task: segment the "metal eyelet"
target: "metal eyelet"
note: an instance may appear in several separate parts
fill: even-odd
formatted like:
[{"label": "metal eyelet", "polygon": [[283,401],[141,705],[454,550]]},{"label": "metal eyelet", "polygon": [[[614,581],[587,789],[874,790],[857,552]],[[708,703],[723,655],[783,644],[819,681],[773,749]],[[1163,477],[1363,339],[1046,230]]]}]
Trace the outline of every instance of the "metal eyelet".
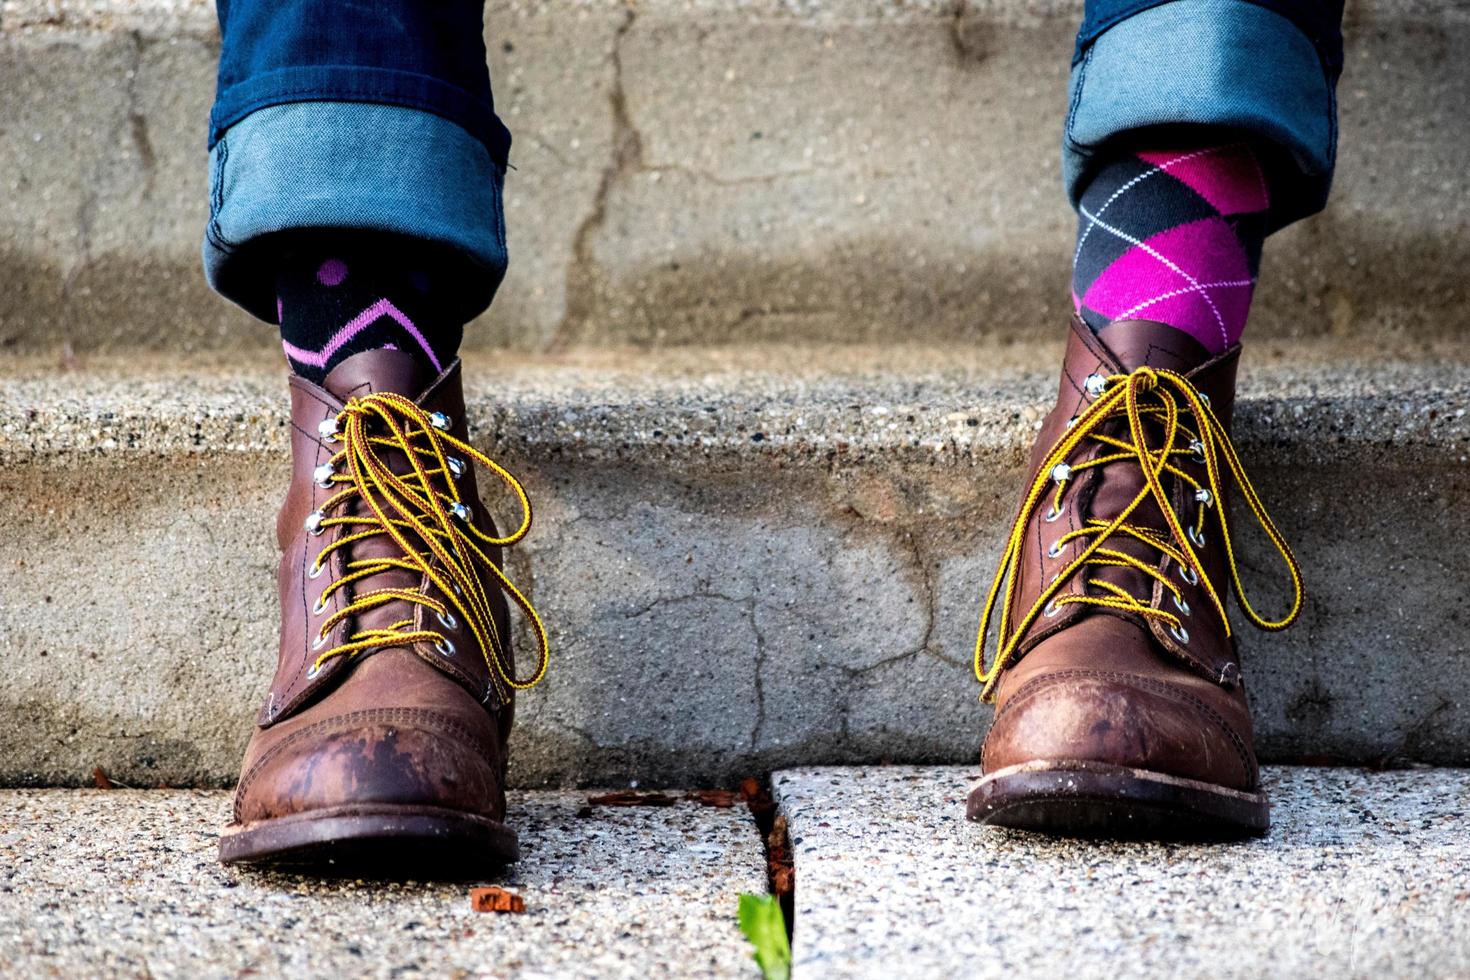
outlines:
[{"label": "metal eyelet", "polygon": [[432,412],[429,417],[430,424],[435,428],[446,432],[452,425],[452,421],[449,416],[441,412]]},{"label": "metal eyelet", "polygon": [[1213,497],[1210,491],[1206,488],[1200,488],[1194,494],[1196,501],[1206,507],[1213,506]]},{"label": "metal eyelet", "polygon": [[1049,558],[1056,559],[1062,556],[1062,545],[1060,539],[1050,546],[1046,553]]},{"label": "metal eyelet", "polygon": [[336,473],[334,466],[329,463],[324,463],[315,468],[313,472],[313,479],[318,486],[324,488],[330,488]]},{"label": "metal eyelet", "polygon": [[1050,475],[1054,482],[1062,483],[1069,479],[1073,469],[1068,464],[1064,462],[1055,465],[1052,469]]},{"label": "metal eyelet", "polygon": [[1203,548],[1207,545],[1205,537],[1201,531],[1197,530],[1194,526],[1190,526],[1187,530],[1187,536],[1194,545],[1199,548]]},{"label": "metal eyelet", "polygon": [[471,512],[469,508],[461,502],[456,501],[450,505],[449,510],[453,516],[464,522],[469,523],[471,516]]},{"label": "metal eyelet", "polygon": [[1074,415],[1068,419],[1065,425],[1065,429],[1069,430],[1075,425],[1078,420],[1078,416]]},{"label": "metal eyelet", "polygon": [[1185,565],[1179,565],[1179,573],[1182,579],[1192,586],[1198,584],[1198,575],[1193,568]]},{"label": "metal eyelet", "polygon": [[314,605],[312,611],[314,615],[321,615],[326,612],[327,606],[324,593],[318,599]]},{"label": "metal eyelet", "polygon": [[1212,407],[1211,399],[1205,392],[1198,392],[1200,398],[1206,407]]},{"label": "metal eyelet", "polygon": [[1197,440],[1191,440],[1190,447],[1192,458],[1201,463],[1206,463],[1207,461],[1205,454],[1203,441]]},{"label": "metal eyelet", "polygon": [[[315,679],[321,672],[321,667],[314,663],[311,668],[308,669],[306,677],[309,680]],[[312,649],[316,649],[315,645]]]},{"label": "metal eyelet", "polygon": [[314,562],[306,575],[309,580],[314,580],[320,577],[325,569],[324,565]]},{"label": "metal eyelet", "polygon": [[457,479],[463,476],[466,468],[465,463],[461,459],[451,456],[446,459],[448,468],[453,477]]},{"label": "metal eyelet", "polygon": [[322,524],[324,517],[321,511],[313,511],[308,516],[304,522],[304,527],[307,532],[314,536],[320,535],[323,530]]},{"label": "metal eyelet", "polygon": [[1186,628],[1170,626],[1170,632],[1178,642],[1187,644],[1189,640],[1189,634]]},{"label": "metal eyelet", "polygon": [[1054,598],[1043,608],[1043,615],[1049,618],[1056,616],[1061,611]]},{"label": "metal eyelet", "polygon": [[317,429],[319,437],[328,441],[338,441],[339,426],[336,417],[330,417],[319,422]]},{"label": "metal eyelet", "polygon": [[1087,393],[1090,397],[1095,398],[1102,394],[1107,388],[1107,378],[1099,374],[1094,373],[1088,375],[1084,381],[1084,387]]},{"label": "metal eyelet", "polygon": [[1190,613],[1190,607],[1187,601],[1178,595],[1174,595],[1173,601],[1179,611],[1187,617]]},{"label": "metal eyelet", "polygon": [[1043,521],[1050,523],[1054,522],[1064,513],[1053,505],[1051,506],[1043,517]]},{"label": "metal eyelet", "polygon": [[457,620],[452,613],[445,612],[437,615],[438,620],[442,625],[448,629],[455,629],[457,626]]},{"label": "metal eyelet", "polygon": [[450,657],[455,654],[455,647],[452,641],[446,639],[441,642],[434,643],[434,649],[443,656]]}]

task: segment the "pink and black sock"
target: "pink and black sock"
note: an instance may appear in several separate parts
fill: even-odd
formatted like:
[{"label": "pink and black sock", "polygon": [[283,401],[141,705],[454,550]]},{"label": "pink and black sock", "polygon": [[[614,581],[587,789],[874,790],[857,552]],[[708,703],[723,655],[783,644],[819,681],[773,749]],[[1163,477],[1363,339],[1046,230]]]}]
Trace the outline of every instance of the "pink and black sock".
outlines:
[{"label": "pink and black sock", "polygon": [[1239,339],[1247,319],[1268,224],[1270,193],[1265,173],[1250,145],[1239,142],[1168,150],[1148,150],[1120,155],[1097,171],[1079,201],[1079,229],[1073,276],[1073,301],[1082,319],[1100,335],[1112,321],[1141,319],[1163,322],[1191,335],[1212,352],[1219,353]]},{"label": "pink and black sock", "polygon": [[293,371],[317,384],[341,361],[361,351],[393,347],[419,358],[427,371],[437,374],[456,357],[464,329],[444,286],[436,281],[437,264],[431,249],[401,238],[363,233],[298,233],[283,244],[277,272],[278,315],[284,352]]}]

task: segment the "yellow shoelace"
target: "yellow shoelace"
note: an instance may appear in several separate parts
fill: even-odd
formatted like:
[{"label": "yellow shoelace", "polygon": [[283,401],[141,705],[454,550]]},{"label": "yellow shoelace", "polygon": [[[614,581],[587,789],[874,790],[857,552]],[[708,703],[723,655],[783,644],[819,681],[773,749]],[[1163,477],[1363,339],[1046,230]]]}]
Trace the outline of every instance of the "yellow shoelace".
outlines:
[{"label": "yellow shoelace", "polygon": [[[1178,564],[1180,577],[1190,585],[1201,583],[1229,636],[1231,632],[1222,594],[1206,573],[1195,549],[1205,547],[1207,514],[1215,513],[1238,599],[1247,617],[1262,630],[1286,629],[1300,614],[1304,594],[1299,565],[1247,477],[1232,442],[1207,401],[1183,375],[1143,366],[1125,374],[1087,379],[1096,401],[1073,421],[1046,458],[1024,500],[984,604],[974,652],[974,671],[983,686],[981,698],[991,700],[999,675],[1038,616],[1053,616],[1063,605],[1078,604],[1118,609],[1163,621],[1182,643],[1189,638],[1179,614],[1152,605],[1113,583],[1094,578],[1086,582],[1104,595],[1058,594],[1083,566],[1131,567],[1160,582],[1182,614],[1189,611],[1181,588],[1159,569],[1106,544],[1115,535],[1125,535],[1153,547]],[[1079,554],[1055,575],[1033,604],[1018,620],[1014,615],[1014,589],[1026,527],[1052,482],[1056,489],[1044,520],[1060,517],[1062,497],[1079,471],[1126,461],[1135,461],[1145,475],[1145,488],[1112,520],[1089,519],[1084,526],[1062,534],[1049,547],[1049,556],[1060,557],[1060,547],[1078,538],[1088,542]],[[1294,596],[1289,612],[1277,621],[1258,614],[1247,598],[1240,576],[1225,507],[1215,505],[1222,500],[1220,462],[1222,458],[1255,517],[1283,559],[1291,578]],[[1161,479],[1166,474],[1192,485],[1199,515],[1188,528],[1173,507]],[[1169,533],[1128,523],[1133,513],[1151,495],[1168,523]],[[1003,589],[1005,597],[1000,614],[996,656],[987,667],[985,655],[992,614]],[[1114,450],[1073,465],[1065,462],[1085,439],[1101,443]],[[1203,485],[1173,463],[1182,454],[1204,463],[1208,477]],[[1106,421],[1121,415],[1128,417],[1130,439],[1115,438],[1099,431]],[[1145,419],[1162,420],[1162,441],[1155,447],[1148,443]],[[1183,414],[1196,420],[1199,432],[1180,422]]]},{"label": "yellow shoelace", "polygon": [[[496,686],[522,690],[535,685],[546,673],[549,651],[546,630],[534,607],[481,548],[513,546],[528,533],[532,519],[530,501],[517,479],[484,454],[447,432],[451,421],[439,413],[429,413],[409,399],[389,392],[351,399],[336,417],[323,422],[319,434],[343,446],[314,475],[320,486],[343,486],[307,519],[307,530],[314,535],[336,525],[352,529],[325,547],[308,574],[316,579],[334,551],[385,533],[398,545],[401,556],[351,560],[345,566],[346,574],[323,589],[315,610],[322,613],[335,592],[391,568],[425,575],[449,601],[445,603],[415,589],[385,588],[360,593],[322,623],[312,648],[324,647],[327,634],[343,620],[391,602],[402,601],[428,608],[448,630],[461,618],[473,633]],[[467,464],[449,452],[460,453],[485,467],[513,491],[523,516],[516,530],[502,537],[485,536],[471,521],[472,512],[459,496],[456,480]],[[536,636],[538,654],[535,672],[526,680],[517,679],[510,668],[506,644],[497,627],[480,572],[485,573],[524,612]],[[341,644],[320,652],[308,674],[313,677],[328,660],[376,647],[432,643],[441,654],[453,655],[452,640],[437,630],[413,629],[414,619],[407,618],[382,628],[359,630]],[[364,501],[372,513],[354,516],[326,516],[354,497]],[[413,469],[400,477],[382,460],[382,450],[403,454]]]}]

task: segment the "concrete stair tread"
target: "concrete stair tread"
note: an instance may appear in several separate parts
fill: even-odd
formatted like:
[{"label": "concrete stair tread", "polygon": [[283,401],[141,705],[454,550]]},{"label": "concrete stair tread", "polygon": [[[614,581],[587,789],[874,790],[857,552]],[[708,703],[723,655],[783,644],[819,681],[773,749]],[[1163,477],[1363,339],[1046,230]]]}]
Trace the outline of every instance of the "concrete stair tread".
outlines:
[{"label": "concrete stair tread", "polygon": [[1453,977],[1470,971],[1470,939],[1459,925],[1470,910],[1470,834],[1463,817],[1470,800],[1470,770],[1375,772],[1348,769],[1270,768],[1263,775],[1274,809],[1269,836],[1237,845],[1193,845],[1070,841],[980,827],[965,820],[964,803],[979,767],[807,768],[774,775],[774,791],[789,825],[797,874],[794,973],[825,977],[938,976],[1033,978],[1064,976],[1210,976]]},{"label": "concrete stair tread", "polygon": [[[775,773],[772,788],[788,824],[796,873],[795,976],[1045,977],[1057,975],[1451,977],[1470,971],[1470,940],[1463,929],[1470,844],[1462,815],[1470,802],[1470,771],[1268,767],[1263,778],[1273,801],[1273,829],[1262,839],[1227,846],[1067,841],[983,828],[964,820],[964,800],[978,767],[811,767]],[[495,918],[470,912],[466,885],[326,881],[222,868],[215,861],[216,836],[228,813],[229,793],[194,790],[0,790],[0,809],[12,818],[0,832],[0,955],[17,974],[135,974],[176,977],[484,972],[531,976],[755,976],[745,944],[735,929],[736,895],[766,891],[763,843],[747,811],[695,805],[584,809],[589,794],[554,789],[511,793],[509,818],[522,837],[523,860],[491,881],[524,897],[525,915]]]},{"label": "concrete stair tread", "polygon": [[[476,438],[516,454],[591,452],[643,458],[651,451],[671,461],[693,454],[804,455],[833,451],[922,450],[946,459],[1026,451],[1054,392],[1057,343],[979,343],[958,349],[936,346],[771,346],[575,351],[560,355],[472,352],[466,355],[467,395]],[[284,370],[274,351],[227,358],[96,357],[62,368],[55,359],[19,358],[0,369],[0,456],[134,450],[150,453],[273,452],[286,448]],[[1277,341],[1250,347],[1243,362],[1239,442],[1271,452],[1288,451],[1304,462],[1391,448],[1401,462],[1421,453],[1465,452],[1470,441],[1470,356],[1461,345],[1430,342],[1387,359],[1357,345]]]},{"label": "concrete stair tread", "polygon": [[[752,976],[752,963],[735,921],[739,893],[766,893],[765,855],[757,828],[744,806],[721,809],[685,802],[669,807],[587,807],[588,794],[557,790],[511,793],[508,819],[522,837],[522,859],[484,883],[443,884],[328,881],[221,867],[216,860],[218,833],[229,817],[230,795],[224,791],[0,791],[0,956],[11,975],[196,977],[291,976],[511,975],[549,977]],[[472,912],[468,889],[477,884],[495,884],[521,895],[527,910],[518,916]]]}]

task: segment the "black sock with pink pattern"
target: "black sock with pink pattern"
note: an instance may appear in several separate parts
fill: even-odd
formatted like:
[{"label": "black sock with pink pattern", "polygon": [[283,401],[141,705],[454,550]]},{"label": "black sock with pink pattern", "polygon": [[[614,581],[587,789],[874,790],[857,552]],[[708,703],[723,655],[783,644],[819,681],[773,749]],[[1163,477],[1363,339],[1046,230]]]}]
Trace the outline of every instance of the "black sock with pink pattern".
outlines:
[{"label": "black sock with pink pattern", "polygon": [[432,249],[401,238],[352,232],[295,234],[282,248],[277,275],[278,316],[284,352],[293,371],[318,385],[341,360],[365,350],[392,348],[411,353],[436,375],[455,358],[464,329],[448,304],[442,301]]}]

